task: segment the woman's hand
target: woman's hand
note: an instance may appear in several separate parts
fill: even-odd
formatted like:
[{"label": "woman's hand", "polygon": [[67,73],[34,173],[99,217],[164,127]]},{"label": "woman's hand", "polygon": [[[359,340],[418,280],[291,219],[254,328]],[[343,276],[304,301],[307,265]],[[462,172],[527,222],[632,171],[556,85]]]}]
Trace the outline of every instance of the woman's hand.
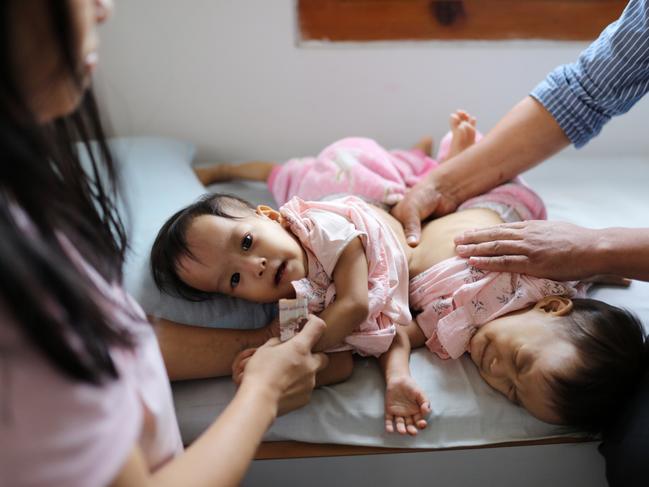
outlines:
[{"label": "woman's hand", "polygon": [[249,359],[253,356],[257,349],[258,348],[250,348],[244,350],[237,355],[234,360],[232,366],[232,379],[237,385],[241,384],[246,365]]},{"label": "woman's hand", "polygon": [[598,274],[596,253],[597,231],[580,227],[569,223],[544,221],[524,221],[465,232],[455,238],[456,250],[459,256],[468,258],[471,265],[480,270],[522,273],[561,281],[586,279]]},{"label": "woman's hand", "polygon": [[435,180],[435,170],[426,177],[407,192],[402,200],[392,209],[391,214],[402,223],[408,244],[413,247],[419,244],[421,233],[421,221],[432,215],[437,216],[441,216],[454,212],[458,205],[451,197],[444,194],[438,190],[438,186]]},{"label": "woman's hand", "polygon": [[241,380],[241,387],[264,387],[273,393],[277,400],[278,411],[280,415],[303,406],[308,403],[315,384],[316,373],[325,368],[328,362],[327,356],[322,353],[312,353],[312,349],[324,333],[326,326],[324,321],[310,314],[308,321],[298,335],[283,343],[276,338],[272,338],[250,355],[248,351],[241,352],[245,357],[245,366]]}]

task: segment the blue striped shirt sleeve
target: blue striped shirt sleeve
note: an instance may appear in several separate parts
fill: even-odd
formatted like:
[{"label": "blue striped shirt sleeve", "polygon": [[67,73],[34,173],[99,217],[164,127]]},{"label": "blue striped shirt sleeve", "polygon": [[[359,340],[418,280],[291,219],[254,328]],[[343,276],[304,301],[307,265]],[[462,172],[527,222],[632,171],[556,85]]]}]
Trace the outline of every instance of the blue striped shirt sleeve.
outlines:
[{"label": "blue striped shirt sleeve", "polygon": [[631,0],[618,20],[609,25],[601,34],[598,39],[582,52],[576,62],[556,67],[530,94],[549,111],[575,146],[579,149],[599,133],[604,125],[614,116],[625,113],[649,90],[649,8],[647,0]]}]

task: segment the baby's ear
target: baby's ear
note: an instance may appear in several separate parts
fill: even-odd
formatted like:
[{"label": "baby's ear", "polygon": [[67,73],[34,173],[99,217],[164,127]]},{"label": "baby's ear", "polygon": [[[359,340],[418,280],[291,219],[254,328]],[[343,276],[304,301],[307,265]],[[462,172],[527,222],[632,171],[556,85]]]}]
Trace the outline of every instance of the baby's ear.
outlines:
[{"label": "baby's ear", "polygon": [[556,316],[565,316],[571,313],[573,308],[573,303],[571,299],[563,296],[546,296],[536,303],[535,308]]},{"label": "baby's ear", "polygon": [[258,205],[256,211],[257,214],[261,216],[266,217],[274,221],[281,222],[281,214],[276,210],[266,205]]}]

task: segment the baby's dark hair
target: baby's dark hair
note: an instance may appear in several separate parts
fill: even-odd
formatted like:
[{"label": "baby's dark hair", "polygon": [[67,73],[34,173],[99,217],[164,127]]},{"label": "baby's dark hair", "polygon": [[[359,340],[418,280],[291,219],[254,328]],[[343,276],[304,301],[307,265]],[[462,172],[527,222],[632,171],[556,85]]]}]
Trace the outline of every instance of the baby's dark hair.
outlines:
[{"label": "baby's dark hair", "polygon": [[196,218],[203,215],[211,215],[231,219],[236,219],[242,217],[235,210],[255,211],[253,207],[249,202],[235,196],[226,194],[205,194],[195,202],[177,212],[166,221],[159,231],[152,247],[150,257],[150,267],[154,281],[158,289],[162,292],[192,301],[202,301],[212,298],[214,294],[196,289],[183,282],[178,275],[178,261],[183,255],[195,259],[187,243],[186,234],[190,224]]},{"label": "baby's dark hair", "polygon": [[569,372],[548,377],[554,409],[565,424],[579,428],[590,433],[598,433],[617,415],[618,411],[632,396],[647,366],[648,358],[648,350],[646,334],[640,321],[631,313],[623,309],[592,299],[573,299],[573,310],[567,318],[564,331],[566,337],[578,350],[577,365]]}]

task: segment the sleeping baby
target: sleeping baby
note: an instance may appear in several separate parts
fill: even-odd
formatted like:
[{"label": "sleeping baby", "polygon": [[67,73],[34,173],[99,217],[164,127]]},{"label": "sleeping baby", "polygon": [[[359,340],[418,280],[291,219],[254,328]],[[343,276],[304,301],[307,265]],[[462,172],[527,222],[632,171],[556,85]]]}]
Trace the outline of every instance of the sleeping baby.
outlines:
[{"label": "sleeping baby", "polygon": [[[632,389],[645,365],[644,333],[638,320],[623,310],[584,297],[584,286],[576,282],[560,282],[509,273],[490,273],[477,270],[455,254],[453,239],[460,231],[507,222],[546,217],[542,199],[520,181],[513,181],[464,203],[457,212],[425,224],[419,247],[409,248],[400,224],[384,210],[356,196],[344,196],[327,200],[307,201],[295,195],[278,210],[263,206],[255,209],[244,201],[229,195],[208,195],[172,216],[162,227],[152,248],[151,265],[155,281],[160,289],[190,299],[203,299],[217,293],[259,302],[274,302],[287,298],[305,298],[310,312],[321,316],[328,328],[314,349],[331,353],[330,365],[318,378],[319,385],[342,381],[352,373],[352,353],[379,358],[386,379],[386,430],[412,435],[425,426],[430,403],[410,375],[408,363],[410,348],[425,345],[440,357],[454,359],[468,352],[486,383],[543,421],[597,430]],[[348,174],[359,174],[354,168],[362,158],[364,167],[389,166],[395,155],[362,138],[369,150],[346,151]],[[475,140],[474,120],[462,112],[459,123],[451,126],[453,137],[464,141],[453,148],[460,151]],[[244,351],[233,364],[235,381],[254,351]],[[430,159],[420,147],[399,160]],[[396,201],[384,198],[375,203],[390,204]]]}]

